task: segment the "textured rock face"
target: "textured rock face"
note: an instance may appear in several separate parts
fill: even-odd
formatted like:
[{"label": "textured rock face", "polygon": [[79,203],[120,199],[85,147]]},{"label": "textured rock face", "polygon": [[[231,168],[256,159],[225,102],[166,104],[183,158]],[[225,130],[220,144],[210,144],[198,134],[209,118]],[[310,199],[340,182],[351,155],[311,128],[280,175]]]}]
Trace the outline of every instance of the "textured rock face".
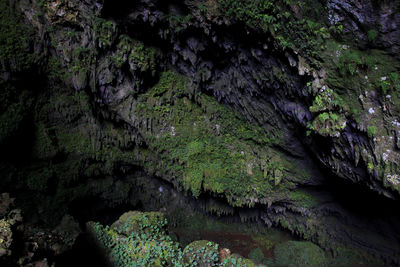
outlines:
[{"label": "textured rock face", "polygon": [[400,31],[398,27],[400,19],[398,3],[394,1],[390,1],[383,3],[375,1],[327,1],[330,22],[334,24],[339,23],[343,24],[344,30],[354,35],[358,45],[365,47],[370,43],[371,39],[376,39],[374,45],[388,49],[396,58],[400,47],[399,41]]},{"label": "textured rock face", "polygon": [[[356,213],[339,203],[332,187],[343,178],[391,199],[398,199],[400,184],[398,165],[400,153],[399,91],[400,87],[398,54],[400,37],[397,27],[400,15],[397,1],[323,1],[310,3],[311,9],[298,3],[263,4],[259,1],[248,3],[240,1],[184,1],[179,3],[164,1],[71,1],[15,1],[15,7],[22,17],[1,34],[20,46],[14,46],[10,54],[0,54],[2,66],[1,84],[5,101],[1,105],[0,143],[3,147],[1,172],[8,187],[14,180],[29,189],[41,205],[39,215],[45,217],[55,213],[54,220],[61,219],[70,201],[89,195],[99,195],[113,203],[125,202],[131,189],[117,180],[118,175],[137,168],[171,182],[175,187],[190,192],[193,196],[212,195],[235,207],[260,207],[256,217],[268,226],[279,225],[336,253],[342,245],[364,250],[384,259],[389,264],[398,263],[399,241],[398,217],[389,210],[398,204],[387,200],[380,201],[391,218],[369,218],[363,213]],[[21,160],[13,148],[29,128],[35,135],[21,145],[26,156]],[[61,205],[56,208],[50,205],[54,200]],[[2,20],[10,20],[5,11]],[[20,41],[21,36],[31,36]]]}]

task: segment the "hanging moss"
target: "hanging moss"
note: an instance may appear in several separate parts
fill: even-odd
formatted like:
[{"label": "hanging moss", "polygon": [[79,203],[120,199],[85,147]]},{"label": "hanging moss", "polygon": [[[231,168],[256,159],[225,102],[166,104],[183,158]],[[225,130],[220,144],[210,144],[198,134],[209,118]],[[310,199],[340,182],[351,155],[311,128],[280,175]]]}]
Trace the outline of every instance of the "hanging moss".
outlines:
[{"label": "hanging moss", "polygon": [[206,191],[225,195],[230,203],[237,205],[255,205],[249,199],[253,196],[259,198],[264,197],[276,190],[282,190],[291,184],[285,183],[286,168],[292,165],[284,158],[280,158],[276,152],[268,148],[275,140],[258,127],[246,122],[239,116],[210,97],[205,95],[198,95],[195,101],[186,98],[188,87],[186,78],[174,72],[169,71],[161,74],[160,81],[150,90],[146,94],[140,95],[135,113],[139,116],[141,121],[152,121],[150,125],[145,124],[146,130],[142,131],[151,150],[155,151],[162,159],[158,166],[174,174],[186,190],[190,190],[195,197]]},{"label": "hanging moss", "polygon": [[304,55],[312,56],[316,56],[318,50],[322,49],[324,40],[330,37],[330,29],[323,24],[316,20],[325,12],[324,6],[316,1],[294,1],[288,0],[274,1],[264,1],[260,0],[254,1],[228,0],[222,0],[218,2],[220,12],[230,19],[234,18],[251,28],[266,33],[270,33],[277,41],[283,49],[289,48],[295,50],[301,50]]}]

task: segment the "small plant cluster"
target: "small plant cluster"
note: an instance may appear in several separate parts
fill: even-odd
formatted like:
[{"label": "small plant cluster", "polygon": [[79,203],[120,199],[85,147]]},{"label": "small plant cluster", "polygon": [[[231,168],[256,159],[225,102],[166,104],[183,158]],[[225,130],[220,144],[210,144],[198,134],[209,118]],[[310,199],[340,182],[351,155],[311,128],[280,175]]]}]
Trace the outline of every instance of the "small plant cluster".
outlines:
[{"label": "small plant cluster", "polygon": [[374,126],[369,126],[367,129],[367,133],[370,138],[373,138],[376,134],[376,127]]},{"label": "small plant cluster", "polygon": [[375,61],[373,57],[369,55],[363,55],[358,51],[349,49],[345,49],[341,54],[339,59],[338,66],[340,73],[344,76],[351,75],[355,75],[356,71],[361,68],[364,69],[368,69],[372,70],[375,63]]},{"label": "small plant cluster", "polygon": [[376,39],[378,35],[378,32],[376,30],[372,29],[368,31],[367,34],[367,35],[369,42],[375,42]]},{"label": "small plant cluster", "polygon": [[319,203],[318,204],[318,199],[315,197],[310,193],[304,190],[305,189],[298,188],[298,189],[291,191],[288,192],[288,197],[292,200],[301,203],[302,206],[305,207],[309,208],[317,206]]},{"label": "small plant cluster", "polygon": [[158,65],[157,59],[159,55],[158,51],[154,48],[146,46],[141,42],[133,40],[133,39],[126,35],[121,35],[119,42],[117,46],[117,50],[112,57],[113,62],[117,68],[121,68],[124,64],[128,63],[132,70],[138,70],[141,72],[145,72],[150,71],[152,77],[156,75],[157,64]]},{"label": "small plant cluster", "polygon": [[219,255],[218,244],[209,241],[203,240],[195,241],[190,244],[184,249],[185,259],[189,264],[195,266],[199,265],[214,266],[218,263],[219,259]]},{"label": "small plant cluster", "polygon": [[104,20],[106,19],[96,17],[93,22],[93,29],[95,33],[95,38],[98,43],[99,48],[105,48],[110,47],[113,43],[114,40],[117,27],[115,23],[112,21]]},{"label": "small plant cluster", "polygon": [[320,267],[329,266],[329,262],[322,249],[310,242],[288,241],[277,245],[274,250],[276,261],[280,263],[283,266],[301,266]]},{"label": "small plant cluster", "polygon": [[342,100],[339,95],[338,95],[331,89],[325,86],[324,86],[317,95],[314,100],[312,104],[313,105],[308,108],[312,112],[318,112],[340,108],[341,108],[342,104]]},{"label": "small plant cluster", "polygon": [[183,249],[167,235],[166,228],[167,221],[161,213],[155,212],[145,213],[134,211],[123,214],[112,226],[103,226],[99,223],[93,222],[88,222],[88,228],[94,237],[106,251],[112,263],[117,267],[134,266],[171,266],[178,267],[201,266],[232,266],[250,267],[255,266],[253,262],[244,258],[230,256],[221,261],[219,254],[219,249],[218,244],[206,240],[194,241]]},{"label": "small plant cluster", "polygon": [[330,136],[335,137],[339,136],[341,131],[346,127],[346,120],[344,116],[340,114],[329,111],[330,112],[324,112],[318,115],[311,124],[307,125],[309,129],[315,131],[324,136]]},{"label": "small plant cluster", "polygon": [[387,77],[382,77],[380,87],[381,87],[382,93],[386,95],[389,91],[400,91],[400,84],[399,75],[397,72],[393,72]]},{"label": "small plant cluster", "polygon": [[86,47],[79,46],[74,49],[74,60],[72,66],[72,70],[74,73],[83,72],[87,72],[92,64],[94,60],[95,55],[93,50]]},{"label": "small plant cluster", "polygon": [[175,15],[175,14],[173,15],[169,15],[167,18],[169,22],[170,26],[170,28],[174,30],[177,34],[178,33],[187,27],[193,19],[194,18],[192,14],[189,14],[185,16],[179,15]]},{"label": "small plant cluster", "polygon": [[[230,0],[219,0],[219,6],[220,12],[230,18],[235,18],[239,21],[244,22],[248,27],[265,32],[269,32],[276,38],[283,49],[288,47],[295,50],[302,50],[307,54],[312,55],[316,50],[322,48],[323,40],[329,37],[331,29],[314,20],[319,17],[319,13],[323,11],[323,7],[318,5],[315,1],[293,1],[289,0],[269,1],[258,0],[254,1]],[[297,6],[297,9],[301,10],[302,18],[299,20],[293,12],[292,6]],[[307,6],[312,6],[312,9],[307,8]],[[338,27],[333,27],[336,32]]]},{"label": "small plant cluster", "polygon": [[308,128],[307,135],[310,135],[311,131],[315,131],[324,136],[338,136],[343,129],[344,129],[346,125],[346,121],[344,116],[338,112],[342,107],[342,98],[338,95],[331,89],[326,86],[323,86],[315,98],[312,105],[308,108],[311,112],[318,113],[317,117],[312,121],[314,122],[308,124]]}]

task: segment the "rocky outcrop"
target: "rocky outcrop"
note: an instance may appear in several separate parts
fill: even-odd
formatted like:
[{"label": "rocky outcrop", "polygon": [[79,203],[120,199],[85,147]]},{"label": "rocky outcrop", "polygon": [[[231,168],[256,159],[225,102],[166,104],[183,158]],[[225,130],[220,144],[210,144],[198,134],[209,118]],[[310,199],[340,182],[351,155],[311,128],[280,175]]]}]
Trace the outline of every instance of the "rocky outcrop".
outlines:
[{"label": "rocky outcrop", "polygon": [[[368,223],[366,214],[356,214],[336,200],[335,188],[342,178],[396,201],[381,200],[390,209],[396,205],[399,193],[398,160],[399,138],[398,111],[400,81],[398,75],[400,65],[396,56],[400,40],[396,23],[399,19],[398,4],[394,1],[379,3],[375,1],[314,1],[312,7],[285,1],[274,4],[255,1],[249,3],[237,0],[168,2],[145,0],[130,2],[56,0],[52,1],[15,1],[15,7],[23,16],[10,19],[9,5],[2,16],[3,26],[8,20],[11,31],[2,32],[15,46],[1,43],[10,53],[0,55],[2,66],[1,84],[4,88],[5,101],[1,106],[0,143],[3,147],[1,173],[8,178],[1,182],[12,189],[12,181],[28,190],[40,206],[39,216],[56,225],[65,213],[69,202],[90,195],[100,195],[113,205],[124,202],[132,189],[116,178],[135,169],[144,170],[147,175],[160,177],[195,197],[212,195],[230,208],[258,207],[257,218],[268,226],[279,225],[336,253],[344,245],[369,252],[391,264],[398,264],[400,230],[390,224],[391,219],[375,218]],[[20,144],[26,130],[34,131],[34,137]],[[26,156],[22,162],[14,148],[18,144]],[[383,234],[375,225],[381,225],[390,235]],[[400,219],[388,212],[396,223]],[[21,32],[30,38],[21,39]]]}]

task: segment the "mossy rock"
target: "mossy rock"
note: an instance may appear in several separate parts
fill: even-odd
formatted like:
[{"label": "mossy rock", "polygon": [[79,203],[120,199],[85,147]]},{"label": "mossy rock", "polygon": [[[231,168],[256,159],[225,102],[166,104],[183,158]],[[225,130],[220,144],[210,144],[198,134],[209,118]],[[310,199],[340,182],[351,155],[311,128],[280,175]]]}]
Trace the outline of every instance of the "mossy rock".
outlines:
[{"label": "mossy rock", "polygon": [[254,249],[249,253],[248,258],[252,260],[257,263],[261,263],[264,259],[265,258],[264,254],[260,248],[258,247]]},{"label": "mossy rock", "polygon": [[274,250],[276,261],[277,266],[286,266],[290,267],[307,266],[307,267],[314,266],[319,267],[324,266],[328,266],[328,262],[324,252],[321,248],[314,244],[310,242],[296,241],[289,241],[276,245]]},{"label": "mossy rock", "polygon": [[123,214],[117,221],[112,224],[111,228],[119,233],[127,236],[133,233],[141,233],[141,232],[149,234],[153,236],[164,234],[166,230],[167,221],[163,213],[157,212],[147,212],[131,211]]},{"label": "mossy rock", "polygon": [[207,240],[199,240],[193,242],[186,246],[183,252],[184,256],[184,262],[192,266],[205,266],[203,267],[214,266],[219,260],[219,255],[218,244]]},{"label": "mossy rock", "polygon": [[330,266],[334,267],[349,266],[385,266],[385,264],[380,260],[375,258],[370,255],[366,254],[366,253],[355,249],[351,249],[343,247],[337,247],[339,248],[335,248],[335,252],[336,256],[334,256],[330,263]]},{"label": "mossy rock", "polygon": [[[104,250],[106,256],[111,265],[116,267],[135,266],[182,266],[181,261],[183,253],[179,247],[178,243],[171,241],[169,237],[161,234],[157,236],[157,235],[133,232],[128,237],[123,233],[119,233],[114,229],[95,222],[87,222],[87,228],[99,247]],[[126,216],[128,224],[131,224],[132,216]],[[148,213],[140,213],[144,216]]]},{"label": "mossy rock", "polygon": [[[255,267],[256,265],[252,260],[251,259],[247,259],[238,254],[232,254],[229,258],[224,260],[223,262],[223,266],[236,267]],[[257,266],[264,266],[262,265],[257,265]]]}]

